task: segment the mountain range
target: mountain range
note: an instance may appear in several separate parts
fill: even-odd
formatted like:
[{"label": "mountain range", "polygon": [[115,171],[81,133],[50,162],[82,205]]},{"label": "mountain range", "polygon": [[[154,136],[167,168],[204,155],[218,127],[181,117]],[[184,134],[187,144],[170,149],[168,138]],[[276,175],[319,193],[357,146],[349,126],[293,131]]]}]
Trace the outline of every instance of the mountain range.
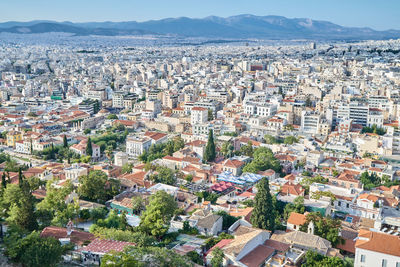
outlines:
[{"label": "mountain range", "polygon": [[224,18],[223,17],[211,16],[199,19],[186,17],[170,18],[140,22],[133,21],[119,22],[89,22],[81,23],[46,21],[42,20],[26,22],[18,22],[12,21],[0,23],[0,32],[4,32],[24,34],[37,33],[60,32],[71,33],[77,35],[104,35],[108,36],[129,35],[152,35],[186,37],[192,37],[248,39],[281,39],[286,40],[290,39],[341,40],[389,39],[395,39],[400,38],[400,30],[394,30],[379,31],[369,28],[345,27],[326,21],[322,21],[305,18],[288,18],[280,16],[270,16],[238,15]]}]

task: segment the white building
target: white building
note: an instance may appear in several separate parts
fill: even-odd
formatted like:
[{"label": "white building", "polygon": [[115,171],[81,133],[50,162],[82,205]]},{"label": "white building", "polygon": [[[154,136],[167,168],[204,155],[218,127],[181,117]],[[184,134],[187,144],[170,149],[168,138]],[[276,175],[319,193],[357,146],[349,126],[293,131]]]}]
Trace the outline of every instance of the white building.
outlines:
[{"label": "white building", "polygon": [[319,129],[319,125],[321,117],[321,114],[316,112],[304,111],[302,111],[301,122],[301,129],[303,132],[315,134],[318,133]]},{"label": "white building", "polygon": [[138,156],[142,154],[149,149],[152,143],[152,139],[151,139],[147,137],[142,138],[136,137],[131,137],[133,136],[126,138],[126,152],[129,156],[134,157]]},{"label": "white building", "polygon": [[87,175],[88,173],[87,168],[82,167],[77,164],[74,164],[64,169],[66,179],[68,179],[72,181],[76,181],[80,176]]},{"label": "white building", "polygon": [[355,258],[354,267],[400,267],[400,237],[385,234],[366,230],[360,230],[359,234],[356,241],[355,248]]},{"label": "white building", "polygon": [[120,166],[121,167],[127,163],[128,163],[128,155],[126,153],[122,152],[117,152],[114,156],[114,163],[116,166]]},{"label": "white building", "polygon": [[269,117],[275,115],[277,111],[277,106],[270,103],[262,103],[246,102],[244,105],[244,112],[247,114],[260,116]]},{"label": "white building", "polygon": [[198,124],[202,124],[208,121],[208,111],[206,108],[198,107],[193,107],[191,110],[191,124],[193,125]]},{"label": "white building", "polygon": [[368,122],[369,109],[368,104],[366,104],[358,102],[352,102],[349,104],[343,104],[338,108],[337,115],[338,121],[345,119],[349,119],[353,120],[353,123],[363,125],[361,126],[366,126]]}]

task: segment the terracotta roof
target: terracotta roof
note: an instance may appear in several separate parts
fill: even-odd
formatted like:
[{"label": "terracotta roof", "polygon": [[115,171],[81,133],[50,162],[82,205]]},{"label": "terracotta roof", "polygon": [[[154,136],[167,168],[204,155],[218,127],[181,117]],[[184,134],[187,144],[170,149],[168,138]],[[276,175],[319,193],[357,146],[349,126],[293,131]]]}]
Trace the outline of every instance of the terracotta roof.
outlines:
[{"label": "terracotta roof", "polygon": [[53,226],[50,226],[43,229],[40,235],[42,237],[53,237],[57,239],[64,238],[70,238],[70,242],[71,242],[78,245],[82,245],[87,240],[91,241],[95,239],[94,235],[90,233],[77,230],[73,230],[70,236],[67,235],[67,229],[65,228]]},{"label": "terracotta roof", "polygon": [[208,109],[201,107],[194,107],[190,110],[194,111],[192,110],[197,111],[205,111]]},{"label": "terracotta roof", "polygon": [[157,141],[166,136],[167,134],[155,132],[153,132],[148,131],[143,135]]},{"label": "terracotta roof", "polygon": [[206,252],[205,255],[208,255],[213,250],[218,247],[218,248],[222,248],[221,249],[226,246],[234,240],[232,239],[223,239],[215,245]]},{"label": "terracotta roof", "polygon": [[306,223],[306,216],[303,214],[302,214],[295,212],[291,212],[289,217],[287,221],[287,223],[289,223],[295,225],[304,225],[302,224]]},{"label": "terracotta roof", "polygon": [[356,242],[355,247],[358,248],[372,251],[395,256],[400,257],[400,237],[381,233],[365,230],[361,229],[359,233],[359,237]]},{"label": "terracotta roof", "polygon": [[289,244],[275,240],[269,239],[265,241],[264,244],[265,245],[269,247],[271,247],[280,252],[284,252],[290,248],[290,244]]},{"label": "terracotta roof", "polygon": [[256,267],[261,266],[261,264],[265,262],[265,260],[272,256],[275,251],[275,249],[264,245],[260,245],[258,246],[252,250],[239,261],[249,267]]},{"label": "terracotta roof", "polygon": [[290,182],[287,182],[287,183],[283,185],[280,192],[284,195],[294,195],[298,196],[305,192],[304,191],[303,187],[299,184],[294,184]]},{"label": "terracotta roof", "polygon": [[362,193],[364,194],[359,195],[358,199],[364,200],[368,200],[374,202],[378,201],[379,197],[371,194],[366,193]]},{"label": "terracotta roof", "polygon": [[84,252],[89,252],[101,254],[105,254],[111,251],[114,251],[119,252],[123,251],[125,247],[130,246],[134,246],[135,244],[133,243],[120,241],[101,239],[95,239],[87,246],[80,249],[79,250],[79,251]]},{"label": "terracotta roof", "polygon": [[224,166],[232,168],[239,168],[245,164],[244,162],[237,160],[229,160],[229,159],[224,162]]}]

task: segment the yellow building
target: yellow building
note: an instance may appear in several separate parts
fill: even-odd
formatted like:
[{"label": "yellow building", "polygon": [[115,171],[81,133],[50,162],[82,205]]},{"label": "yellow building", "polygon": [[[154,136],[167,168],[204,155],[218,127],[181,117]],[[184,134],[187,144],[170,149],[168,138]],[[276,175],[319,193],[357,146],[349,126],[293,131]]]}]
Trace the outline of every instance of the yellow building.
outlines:
[{"label": "yellow building", "polygon": [[11,131],[7,133],[7,146],[14,147],[16,146],[16,142],[22,140],[22,133],[18,131]]}]

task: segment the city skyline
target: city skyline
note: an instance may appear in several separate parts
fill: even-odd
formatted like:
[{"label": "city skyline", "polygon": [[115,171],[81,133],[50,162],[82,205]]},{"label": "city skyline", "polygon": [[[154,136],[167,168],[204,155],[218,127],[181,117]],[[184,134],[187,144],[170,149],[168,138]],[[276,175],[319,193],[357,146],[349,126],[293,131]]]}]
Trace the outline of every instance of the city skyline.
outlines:
[{"label": "city skyline", "polygon": [[166,2],[158,0],[150,2],[117,0],[112,2],[105,0],[94,1],[90,0],[85,2],[74,0],[66,2],[43,0],[34,1],[21,0],[13,2],[0,3],[0,22],[13,21],[52,20],[60,22],[65,21],[79,22],[100,21],[145,21],[179,17],[202,18],[212,15],[216,16],[227,17],[242,14],[251,14],[260,16],[273,15],[284,16],[290,18],[307,18],[328,21],[347,27],[369,27],[377,30],[400,29],[400,18],[395,11],[400,9],[400,2],[393,0],[387,0],[385,5],[378,5],[375,1],[369,0],[365,1],[355,0],[349,3],[342,0],[330,4],[326,1],[310,0],[299,4],[296,0],[274,1],[266,1],[254,0],[244,3],[222,0],[215,3],[209,0],[199,3],[177,0]]}]

